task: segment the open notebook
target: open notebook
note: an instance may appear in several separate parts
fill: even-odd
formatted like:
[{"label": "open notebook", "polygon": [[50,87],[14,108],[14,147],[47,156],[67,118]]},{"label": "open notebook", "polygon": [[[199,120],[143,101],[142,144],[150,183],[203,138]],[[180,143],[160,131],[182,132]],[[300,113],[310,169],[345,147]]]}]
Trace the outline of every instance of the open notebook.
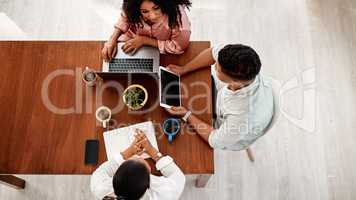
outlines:
[{"label": "open notebook", "polygon": [[[116,129],[104,132],[103,137],[104,135],[104,140],[106,152],[108,160],[113,160],[114,157],[122,151],[129,147],[130,145],[134,140],[135,129],[139,129],[146,133],[146,135],[148,139],[152,145],[154,147],[158,150],[157,140],[156,140],[154,127],[151,121],[147,121],[149,122],[145,122],[133,125],[126,127]],[[145,153],[140,156],[145,159],[150,157],[148,154]]]}]

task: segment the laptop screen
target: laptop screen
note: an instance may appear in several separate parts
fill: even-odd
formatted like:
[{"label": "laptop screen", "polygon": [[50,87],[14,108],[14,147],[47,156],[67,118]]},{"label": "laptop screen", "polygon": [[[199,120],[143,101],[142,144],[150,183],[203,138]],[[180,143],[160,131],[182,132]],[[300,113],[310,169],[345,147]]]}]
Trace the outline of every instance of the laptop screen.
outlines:
[{"label": "laptop screen", "polygon": [[180,106],[180,80],[179,76],[164,70],[160,70],[161,86],[161,103],[171,106]]}]

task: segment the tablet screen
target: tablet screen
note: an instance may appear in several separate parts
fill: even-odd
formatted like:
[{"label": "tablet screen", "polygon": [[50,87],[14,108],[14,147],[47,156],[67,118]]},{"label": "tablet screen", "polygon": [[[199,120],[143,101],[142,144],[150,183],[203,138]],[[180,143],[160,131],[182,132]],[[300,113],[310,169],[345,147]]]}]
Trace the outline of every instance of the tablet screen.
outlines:
[{"label": "tablet screen", "polygon": [[161,87],[161,103],[164,104],[171,106],[180,106],[180,89],[179,80],[180,82],[179,76],[176,75],[170,72],[161,69],[160,71]]}]

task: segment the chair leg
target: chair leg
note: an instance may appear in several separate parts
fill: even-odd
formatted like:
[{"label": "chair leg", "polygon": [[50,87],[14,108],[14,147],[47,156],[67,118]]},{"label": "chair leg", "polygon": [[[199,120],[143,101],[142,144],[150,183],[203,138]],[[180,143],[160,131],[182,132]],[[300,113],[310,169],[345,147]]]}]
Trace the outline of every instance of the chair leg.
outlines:
[{"label": "chair leg", "polygon": [[246,151],[248,157],[251,162],[254,162],[255,160],[252,150],[249,148],[247,148]]},{"label": "chair leg", "polygon": [[25,180],[22,179],[12,175],[0,175],[0,183],[3,183],[7,185],[8,186],[12,187],[16,189],[23,189],[25,188],[25,184],[26,184]]}]

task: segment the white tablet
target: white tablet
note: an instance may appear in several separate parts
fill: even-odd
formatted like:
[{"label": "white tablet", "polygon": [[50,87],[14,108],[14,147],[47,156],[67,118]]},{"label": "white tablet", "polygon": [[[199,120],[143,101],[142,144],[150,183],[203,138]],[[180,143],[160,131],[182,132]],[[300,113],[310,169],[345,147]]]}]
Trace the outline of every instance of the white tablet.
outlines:
[{"label": "white tablet", "polygon": [[170,108],[173,106],[177,107],[181,106],[181,97],[180,80],[180,76],[175,74],[172,72],[161,66],[159,69],[159,88],[160,106],[166,108]]}]

